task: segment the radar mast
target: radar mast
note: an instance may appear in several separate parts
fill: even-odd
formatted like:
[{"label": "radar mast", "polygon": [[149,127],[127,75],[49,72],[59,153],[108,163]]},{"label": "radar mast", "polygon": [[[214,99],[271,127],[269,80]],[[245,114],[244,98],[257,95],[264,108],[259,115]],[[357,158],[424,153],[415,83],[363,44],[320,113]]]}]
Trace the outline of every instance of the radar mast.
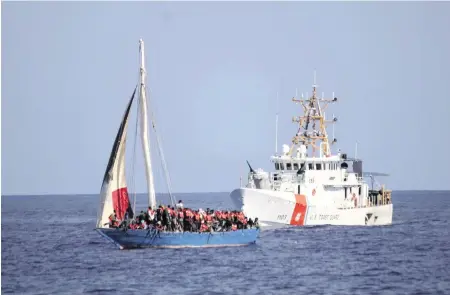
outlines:
[{"label": "radar mast", "polygon": [[[304,100],[303,93],[301,99],[297,99],[297,97],[293,97],[292,101],[297,104],[301,104],[303,111],[303,115],[294,117],[292,118],[292,122],[298,124],[298,131],[292,139],[292,144],[289,153],[291,155],[295,147],[300,144],[306,146],[307,150],[310,146],[312,148],[312,152],[309,156],[315,157],[316,150],[320,150],[322,156],[331,156],[331,151],[330,144],[326,128],[328,124],[333,124],[337,122],[337,118],[333,116],[333,119],[327,121],[325,117],[325,111],[329,104],[337,102],[337,98],[333,95],[333,99],[325,99],[322,92],[322,98],[317,98],[316,70],[314,73],[314,82],[312,86],[312,95]],[[336,138],[332,138],[331,145],[337,142]]]}]

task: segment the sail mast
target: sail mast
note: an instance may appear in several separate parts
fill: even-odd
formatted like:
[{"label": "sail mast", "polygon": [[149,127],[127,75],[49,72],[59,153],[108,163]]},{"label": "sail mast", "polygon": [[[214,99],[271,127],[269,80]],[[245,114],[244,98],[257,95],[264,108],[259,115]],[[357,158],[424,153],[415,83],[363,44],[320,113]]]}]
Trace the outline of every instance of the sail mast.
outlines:
[{"label": "sail mast", "polygon": [[146,88],[145,83],[146,79],[145,60],[144,43],[142,39],[139,40],[140,46],[140,97],[141,105],[140,103],[141,125],[141,138],[145,161],[147,181],[148,191],[148,199],[150,207],[155,208],[156,206],[156,201],[154,184],[154,180],[149,146],[147,105]]},{"label": "sail mast", "polygon": [[278,152],[277,148],[278,144],[278,108],[279,100],[278,91],[277,93],[276,110],[275,130],[275,154],[279,153]]}]

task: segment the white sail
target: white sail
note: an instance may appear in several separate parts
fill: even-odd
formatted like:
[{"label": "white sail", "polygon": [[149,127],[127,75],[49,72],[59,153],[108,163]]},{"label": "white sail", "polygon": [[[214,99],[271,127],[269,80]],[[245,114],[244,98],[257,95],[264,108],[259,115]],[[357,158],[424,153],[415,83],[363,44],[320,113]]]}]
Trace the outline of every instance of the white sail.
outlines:
[{"label": "white sail", "polygon": [[140,69],[141,82],[140,89],[140,96],[141,134],[141,140],[144,154],[147,180],[148,192],[149,206],[155,209],[156,205],[156,201],[154,184],[154,180],[151,161],[149,144],[148,127],[147,103],[145,82],[146,78],[145,61],[144,43],[142,39],[140,39],[141,66]]},{"label": "white sail", "polygon": [[101,191],[101,201],[99,215],[97,219],[97,228],[103,228],[108,227],[109,219],[108,217],[115,211],[118,219],[122,220],[127,212],[129,217],[133,218],[133,213],[129,199],[125,171],[125,154],[127,133],[128,119],[131,106],[136,92],[136,88],[129,102],[116,137],[104,176]]}]

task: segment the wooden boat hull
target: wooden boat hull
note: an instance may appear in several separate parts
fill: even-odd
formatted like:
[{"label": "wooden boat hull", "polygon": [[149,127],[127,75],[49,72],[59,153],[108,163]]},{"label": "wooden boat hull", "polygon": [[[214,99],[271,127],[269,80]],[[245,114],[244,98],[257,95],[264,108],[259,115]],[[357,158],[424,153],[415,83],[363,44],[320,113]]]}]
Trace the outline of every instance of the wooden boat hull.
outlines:
[{"label": "wooden boat hull", "polygon": [[256,243],[256,239],[259,237],[260,229],[249,229],[233,231],[207,233],[175,232],[160,232],[153,230],[125,230],[106,228],[97,228],[96,230],[101,235],[121,249],[146,248],[178,248],[201,247],[217,247],[244,246]]}]

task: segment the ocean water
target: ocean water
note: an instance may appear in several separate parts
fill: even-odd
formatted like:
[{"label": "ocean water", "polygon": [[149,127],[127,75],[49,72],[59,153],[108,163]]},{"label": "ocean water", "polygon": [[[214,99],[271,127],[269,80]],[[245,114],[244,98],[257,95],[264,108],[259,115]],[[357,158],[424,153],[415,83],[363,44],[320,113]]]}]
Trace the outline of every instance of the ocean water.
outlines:
[{"label": "ocean water", "polygon": [[[1,282],[2,294],[353,294],[450,294],[450,192],[425,191],[393,192],[394,225],[381,227],[336,227],[328,226],[305,228],[288,228],[263,231],[256,244],[245,247],[198,249],[163,249],[119,250],[93,230],[99,201],[98,196],[91,195],[35,196],[2,196],[1,249],[2,253]],[[184,194],[176,196],[182,199],[186,206],[197,207],[225,208],[232,207],[225,192],[205,194]],[[138,195],[137,209],[146,207],[145,196]]]}]

